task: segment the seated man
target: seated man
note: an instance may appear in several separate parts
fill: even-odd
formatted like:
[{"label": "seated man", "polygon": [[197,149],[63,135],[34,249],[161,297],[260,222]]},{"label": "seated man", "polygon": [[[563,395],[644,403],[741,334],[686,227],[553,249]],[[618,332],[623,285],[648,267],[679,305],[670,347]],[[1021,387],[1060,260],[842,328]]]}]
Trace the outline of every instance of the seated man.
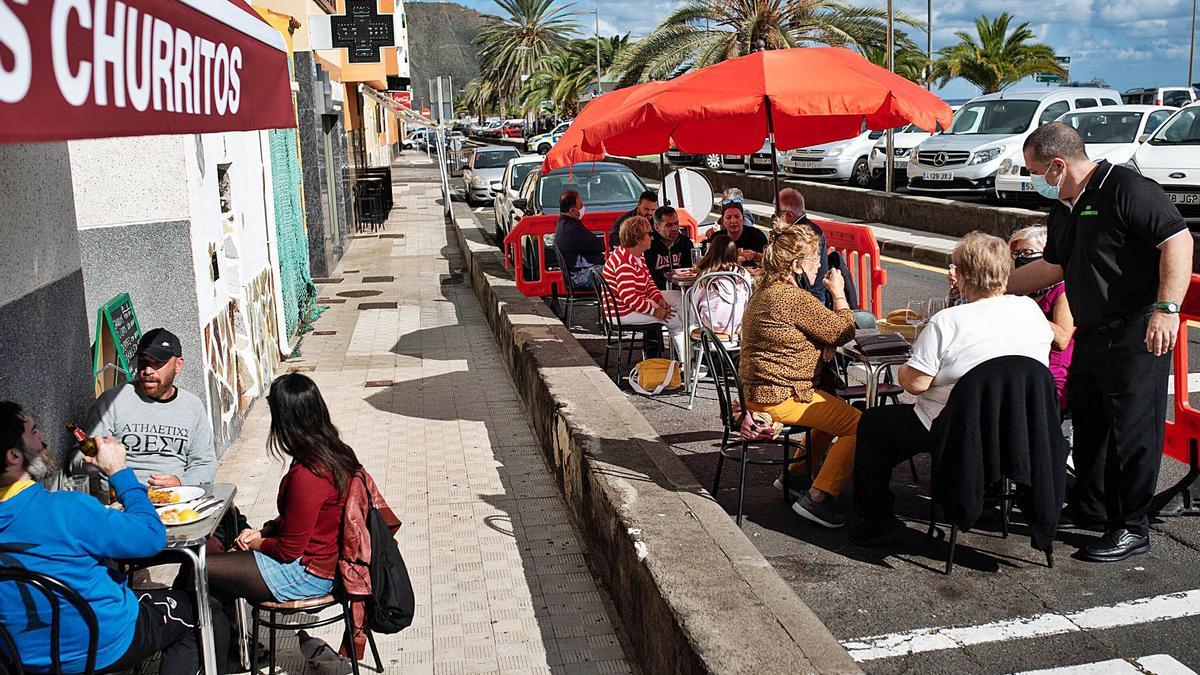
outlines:
[{"label": "seated man", "polygon": [[657,208],[653,213],[654,221],[650,247],[645,254],[646,263],[656,286],[660,289],[666,288],[667,276],[672,269],[688,268],[692,266],[692,243],[689,237],[682,234],[679,216],[675,208],[665,205]]},{"label": "seated man", "polygon": [[[139,480],[153,486],[197,485],[211,483],[215,476],[217,462],[210,419],[204,403],[196,396],[175,386],[175,378],[184,364],[179,338],[162,327],[144,333],[138,345],[136,378],[133,382],[118,385],[102,393],[91,408],[84,427],[89,436],[114,435],[128,450],[128,464]],[[70,465],[72,474],[88,470],[81,454],[76,453]]]},{"label": "seated man", "polygon": [[965,236],[951,254],[965,303],[934,314],[915,342],[910,360],[899,369],[898,383],[917,399],[915,404],[878,406],[866,410],[859,421],[854,469],[854,506],[863,522],[849,533],[851,541],[862,544],[879,542],[904,527],[894,515],[894,499],[889,485],[893,467],[917,453],[930,451],[933,438],[930,428],[946,404],[956,381],[976,366],[993,358],[1011,355],[1025,356],[1046,364],[1053,335],[1038,305],[1031,298],[1004,295],[1012,265],[1007,244],[1002,239],[976,231]]},{"label": "seated man", "polygon": [[[161,650],[161,673],[197,673],[200,664],[195,634],[197,615],[190,594],[162,588],[137,593],[115,579],[119,577],[106,564],[107,559],[147,558],[162,552],[166,542],[165,530],[143,486],[125,465],[125,447],[110,436],[97,438],[98,454],[83,459],[106,476],[124,510],[104,508],[96,498],[77,492],[49,492],[35,481],[46,478],[51,471],[43,435],[15,402],[0,402],[0,452],[4,453],[0,486],[0,565],[22,568],[51,576],[79,593],[95,614],[98,627],[97,673],[128,670]],[[51,663],[50,629],[51,609],[43,593],[8,581],[0,583],[0,623],[9,630],[25,666],[44,673]],[[64,672],[80,672],[84,669],[89,635],[82,618],[61,599],[62,606],[59,645]],[[214,612],[214,633],[218,658],[226,654],[229,628],[221,612]]]},{"label": "seated man", "polygon": [[635,208],[622,214],[616,218],[609,233],[608,246],[610,250],[619,244],[619,228],[624,221],[633,216],[640,216],[650,220],[655,213],[657,205],[657,193],[652,190],[645,190],[640,195]]},{"label": "seated man", "polygon": [[603,240],[584,226],[581,220],[584,212],[584,206],[582,198],[578,192],[572,189],[565,190],[560,199],[560,215],[556,225],[554,243],[568,269],[561,272],[565,275],[569,275],[576,287],[592,288],[591,270],[604,265],[605,249]]}]

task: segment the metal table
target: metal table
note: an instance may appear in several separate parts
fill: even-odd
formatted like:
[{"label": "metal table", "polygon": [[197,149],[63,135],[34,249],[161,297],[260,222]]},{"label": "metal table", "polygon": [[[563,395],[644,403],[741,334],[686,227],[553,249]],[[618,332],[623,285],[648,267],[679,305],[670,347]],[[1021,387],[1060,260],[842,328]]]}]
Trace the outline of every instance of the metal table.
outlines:
[{"label": "metal table", "polygon": [[863,353],[857,347],[857,339],[878,334],[878,330],[864,329],[856,331],[856,340],[838,348],[842,353],[860,363],[864,366],[867,372],[864,397],[864,404],[867,409],[876,406],[878,402],[878,391],[879,377],[888,367],[901,365],[907,362],[911,355],[911,344],[909,350],[903,353],[871,356]]},{"label": "metal table", "polygon": [[218,497],[223,502],[207,517],[190,524],[167,527],[167,542],[163,553],[177,553],[192,561],[200,633],[199,637],[202,658],[203,672],[209,675],[216,675],[217,671],[211,612],[208,600],[209,596],[206,561],[206,542],[228,513],[237,491],[235,484],[215,483],[204,487],[207,496]]},{"label": "metal table", "polygon": [[[693,358],[693,354],[690,321],[691,323],[691,299],[689,291],[698,279],[700,275],[689,275],[676,277],[673,269],[667,276],[667,287],[677,286],[680,300],[678,308],[684,333],[684,348],[682,381],[686,392],[690,384],[692,370],[691,366]],[[666,296],[669,300],[674,296]]]}]

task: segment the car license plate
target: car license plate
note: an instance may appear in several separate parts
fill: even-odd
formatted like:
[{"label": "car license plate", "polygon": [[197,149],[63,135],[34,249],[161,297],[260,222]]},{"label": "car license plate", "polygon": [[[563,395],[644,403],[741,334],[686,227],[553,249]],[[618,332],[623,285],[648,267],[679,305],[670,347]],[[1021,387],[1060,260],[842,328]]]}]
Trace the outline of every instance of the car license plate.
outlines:
[{"label": "car license plate", "polygon": [[1200,205],[1200,193],[1182,193],[1168,192],[1167,195],[1172,202],[1177,205]]},{"label": "car license plate", "polygon": [[797,168],[817,168],[820,164],[820,160],[795,160],[793,165]]},{"label": "car license plate", "polygon": [[722,155],[723,159],[727,160],[736,161],[741,161],[743,156],[737,155]]},{"label": "car license plate", "polygon": [[1035,191],[1032,183],[1023,181],[1020,188],[1022,192],[1031,192]]},{"label": "car license plate", "polygon": [[949,181],[953,180],[954,176],[953,172],[932,172],[926,171],[923,175],[924,180],[931,181]]},{"label": "car license plate", "polygon": [[893,160],[893,164],[894,168],[901,169],[907,169],[908,161],[907,159],[897,159],[899,158]]}]

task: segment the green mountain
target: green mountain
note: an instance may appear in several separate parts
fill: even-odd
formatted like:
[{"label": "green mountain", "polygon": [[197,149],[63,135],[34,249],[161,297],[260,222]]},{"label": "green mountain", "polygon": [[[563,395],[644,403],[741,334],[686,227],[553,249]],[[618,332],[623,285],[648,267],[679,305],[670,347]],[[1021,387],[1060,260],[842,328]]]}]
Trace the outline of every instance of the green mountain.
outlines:
[{"label": "green mountain", "polygon": [[473,9],[451,2],[405,2],[405,11],[407,16],[411,74],[415,108],[419,109],[428,105],[429,95],[429,79],[438,76],[451,76],[456,96],[468,82],[479,74],[478,49],[472,42],[483,20],[483,15]]}]

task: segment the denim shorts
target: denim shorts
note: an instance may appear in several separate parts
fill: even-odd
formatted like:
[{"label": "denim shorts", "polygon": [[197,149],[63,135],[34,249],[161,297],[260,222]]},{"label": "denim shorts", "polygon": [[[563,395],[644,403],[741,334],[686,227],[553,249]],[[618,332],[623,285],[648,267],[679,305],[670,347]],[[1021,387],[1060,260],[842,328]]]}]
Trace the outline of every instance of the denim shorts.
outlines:
[{"label": "denim shorts", "polygon": [[256,550],[254,554],[257,566],[266,585],[277,601],[282,602],[323,596],[332,592],[333,580],[323,578],[310,574],[304,567],[299,558],[289,563],[282,563]]}]

